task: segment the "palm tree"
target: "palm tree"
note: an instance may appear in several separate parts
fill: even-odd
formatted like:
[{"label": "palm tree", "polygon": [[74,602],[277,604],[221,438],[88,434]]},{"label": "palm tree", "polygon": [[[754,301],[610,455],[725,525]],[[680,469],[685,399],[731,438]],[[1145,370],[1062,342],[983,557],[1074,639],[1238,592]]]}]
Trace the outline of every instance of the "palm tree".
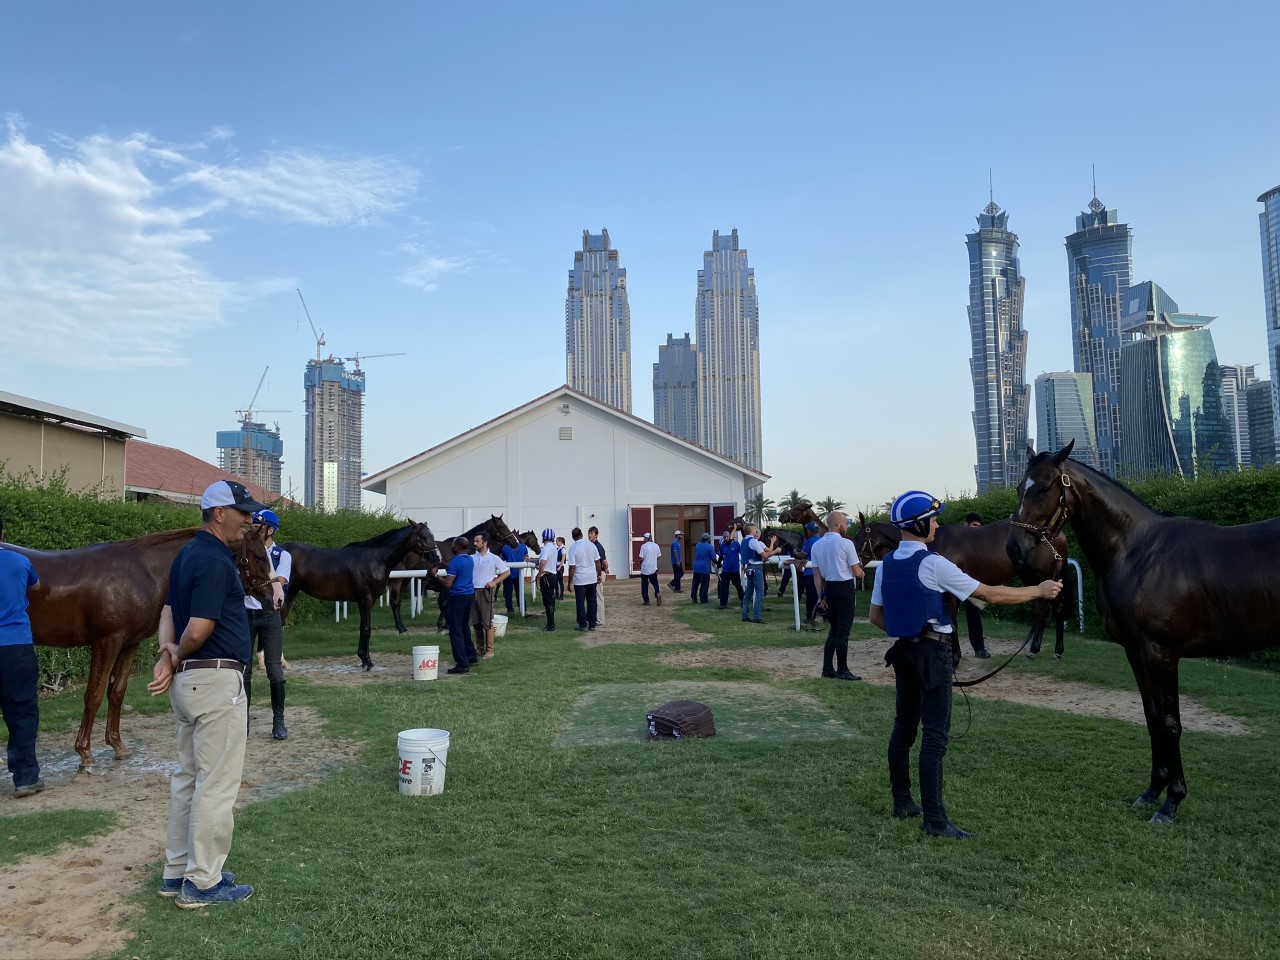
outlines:
[{"label": "palm tree", "polygon": [[764,497],[763,489],[748,497],[746,503],[745,518],[749,521],[761,525],[767,520],[772,520],[777,516],[774,500]]},{"label": "palm tree", "polygon": [[778,512],[784,513],[799,505],[799,504],[808,500],[806,496],[800,493],[797,488],[792,488],[777,504]]},{"label": "palm tree", "polygon": [[845,507],[845,503],[832,497],[826,497],[816,503],[816,507],[824,518],[833,511],[841,510]]}]

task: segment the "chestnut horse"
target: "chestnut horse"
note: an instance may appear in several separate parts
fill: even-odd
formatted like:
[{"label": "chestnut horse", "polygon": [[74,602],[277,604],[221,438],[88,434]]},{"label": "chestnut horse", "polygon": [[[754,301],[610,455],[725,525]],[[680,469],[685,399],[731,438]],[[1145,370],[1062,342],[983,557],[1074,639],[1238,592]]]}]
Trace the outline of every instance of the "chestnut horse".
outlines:
[{"label": "chestnut horse", "polygon": [[[41,552],[6,543],[4,547],[29,557],[40,579],[29,595],[29,613],[34,643],[57,648],[91,646],[90,670],[84,696],[84,711],[75,743],[82,772],[98,772],[90,747],[94,721],[105,694],[108,700],[105,740],[118,760],[131,755],[120,735],[120,713],[134,660],[141,642],[156,633],[168,590],[170,568],[176,555],[197,533],[199,528],[164,531],[129,540],[105,542],[69,550]],[[245,591],[270,604],[271,564],[257,530],[249,531],[237,547],[237,564]]]},{"label": "chestnut horse", "polygon": [[[501,545],[514,545],[518,542],[516,536],[507,526],[500,515],[491,515],[490,519],[459,535],[471,542],[476,533],[483,532],[488,535],[491,548],[500,552]],[[395,569],[400,570],[422,570],[439,563],[446,563],[453,557],[452,538],[447,538],[435,544],[436,552],[429,558],[415,551],[408,553]],[[402,620],[401,606],[407,583],[406,578],[396,578],[389,582],[390,605],[397,631],[402,634],[407,633],[408,629]],[[435,591],[439,597],[443,590],[443,585],[433,574],[421,578],[422,589]]]},{"label": "chestnut horse", "polygon": [[1098,471],[1069,459],[1073,441],[1055,454],[1028,452],[1029,461],[1007,545],[1011,558],[1027,557],[1045,537],[1052,537],[1070,522],[1081,550],[1095,574],[1097,607],[1109,638],[1123,647],[1142,698],[1151,749],[1151,781],[1134,806],[1153,805],[1167,789],[1165,800],[1151,819],[1152,824],[1170,824],[1187,793],[1180,750],[1178,663],[1181,658],[1232,657],[1277,644],[1276,622],[1280,622],[1280,574],[1275,563],[1276,542],[1280,539],[1280,518],[1227,528],[1193,518],[1166,516],[1154,511],[1129,490]]},{"label": "chestnut horse", "polygon": [[[966,573],[983,583],[995,586],[1020,576],[1024,584],[1035,585],[1047,579],[1061,579],[1067,552],[1066,538],[1059,531],[1051,538],[1052,543],[1038,542],[1025,563],[1014,564],[1005,548],[1012,528],[1006,519],[974,529],[964,524],[940,525],[929,548],[953,562]],[[859,525],[854,537],[855,547],[864,564],[879,559],[895,550],[902,539],[900,530],[888,522],[870,522],[859,512]],[[1056,633],[1054,660],[1062,659],[1064,648],[1065,604],[1062,596],[1052,601],[1035,600],[1029,659],[1040,651],[1047,618],[1052,615]],[[955,631],[952,636],[953,649],[959,653],[959,632],[958,603],[953,600],[952,618]]]},{"label": "chestnut horse", "polygon": [[374,667],[369,652],[373,605],[387,588],[390,573],[412,552],[429,559],[440,556],[436,542],[427,524],[409,520],[406,525],[393,528],[368,540],[351,543],[339,548],[326,548],[291,542],[281,545],[291,554],[292,568],[288,591],[282,613],[284,621],[300,591],[322,600],[357,602],[361,614],[357,655],[366,672]]}]

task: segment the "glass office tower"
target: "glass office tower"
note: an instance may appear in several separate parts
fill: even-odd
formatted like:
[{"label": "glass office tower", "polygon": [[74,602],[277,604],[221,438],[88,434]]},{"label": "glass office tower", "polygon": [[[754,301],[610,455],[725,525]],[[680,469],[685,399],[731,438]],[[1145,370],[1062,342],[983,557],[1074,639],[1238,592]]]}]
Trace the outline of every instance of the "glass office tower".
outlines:
[{"label": "glass office tower", "polygon": [[1093,393],[1090,373],[1050,372],[1038,376],[1035,381],[1035,394],[1037,417],[1037,446],[1039,451],[1056,452],[1074,440],[1072,458],[1093,467],[1097,467],[1097,443],[1093,410]]},{"label": "glass office tower", "polygon": [[582,250],[575,252],[573,269],[569,272],[565,311],[566,321],[566,384],[592,398],[626,412],[631,413],[630,316],[626,285],[626,270],[620,267],[618,251],[611,247],[607,229],[597,236],[583,231]]},{"label": "glass office tower", "polygon": [[1223,472],[1237,469],[1231,426],[1222,402],[1222,374],[1208,326],[1213,317],[1179,313],[1177,304],[1156,284],[1149,281],[1131,287],[1126,300],[1122,332],[1133,338],[1121,348],[1122,469],[1127,476],[1178,475],[1194,478],[1205,472]]},{"label": "glass office tower", "polygon": [[666,344],[659,346],[659,360],[653,366],[654,425],[693,442],[698,443],[697,390],[697,351],[687,332],[681,339],[668,334]]},{"label": "glass office tower", "polygon": [[1247,388],[1257,381],[1255,364],[1228,364],[1221,367],[1223,376],[1222,392],[1224,409],[1232,434],[1237,466],[1243,467],[1251,465],[1251,443],[1246,396]]},{"label": "glass office tower", "polygon": [[1280,449],[1280,185],[1259,196],[1258,201],[1264,205],[1263,211],[1259,214],[1270,373],[1272,418],[1276,431],[1275,446]]},{"label": "glass office tower", "polygon": [[1111,475],[1119,461],[1122,436],[1120,403],[1121,313],[1131,281],[1132,271],[1132,229],[1119,221],[1117,210],[1107,208],[1094,194],[1087,211],[1076,217],[1076,232],[1066,237],[1069,275],[1074,369],[1079,373],[1091,373],[1093,386],[1092,406],[1097,436],[1098,467]]},{"label": "glass office tower", "polygon": [[975,475],[979,494],[992,487],[1007,486],[1019,482],[1025,465],[1031,388],[1025,382],[1027,335],[1022,326],[1025,283],[1018,264],[1018,236],[1007,229],[1008,215],[992,200],[977,219],[979,230],[966,236],[970,271],[968,316],[972,349],[970,367],[974,396],[973,421],[977,452]]}]

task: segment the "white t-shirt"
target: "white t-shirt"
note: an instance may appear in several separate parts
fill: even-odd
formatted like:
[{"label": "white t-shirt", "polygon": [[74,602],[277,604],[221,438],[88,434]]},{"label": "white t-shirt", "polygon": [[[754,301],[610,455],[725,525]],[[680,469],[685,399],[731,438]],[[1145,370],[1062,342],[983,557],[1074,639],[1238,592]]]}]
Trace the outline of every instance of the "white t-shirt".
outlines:
[{"label": "white t-shirt", "polygon": [[824,581],[845,581],[854,579],[852,567],[860,564],[853,542],[836,531],[828,531],[813,547],[810,558]]},{"label": "white t-shirt", "polygon": [[567,563],[573,570],[573,586],[594,584],[598,582],[598,576],[596,570],[596,565],[599,560],[599,554],[594,543],[585,538],[573,542],[568,548]]},{"label": "white t-shirt", "polygon": [[640,575],[649,575],[656,574],[658,567],[658,560],[661,555],[661,550],[655,542],[650,540],[643,543],[639,549],[640,565]]},{"label": "white t-shirt", "polygon": [[491,550],[483,555],[478,551],[471,555],[473,562],[473,582],[477,590],[485,587],[496,577],[508,569],[506,561],[502,560],[501,556]]},{"label": "white t-shirt", "polygon": [[[285,578],[287,584],[291,571],[291,556],[287,550],[281,550],[281,559],[279,568],[277,568],[271,558],[270,548],[267,548],[269,566],[272,570],[271,577],[281,576]],[[246,594],[244,600],[246,610],[258,611],[263,609],[262,603],[254,596]]]},{"label": "white t-shirt", "polygon": [[541,572],[555,576],[557,572],[558,558],[558,546],[552,541],[548,541],[543,543],[538,559]]},{"label": "white t-shirt", "polygon": [[[951,560],[931,552],[919,565],[918,578],[921,584],[930,589],[952,594],[962,601],[967,600],[982,583],[960,570]],[[898,559],[905,559],[920,550],[928,550],[924,542],[903,540],[892,556]],[[882,577],[876,576],[870,604],[883,607]],[[949,625],[938,625],[936,620],[930,619],[935,629],[941,633],[951,633],[953,628]]]}]

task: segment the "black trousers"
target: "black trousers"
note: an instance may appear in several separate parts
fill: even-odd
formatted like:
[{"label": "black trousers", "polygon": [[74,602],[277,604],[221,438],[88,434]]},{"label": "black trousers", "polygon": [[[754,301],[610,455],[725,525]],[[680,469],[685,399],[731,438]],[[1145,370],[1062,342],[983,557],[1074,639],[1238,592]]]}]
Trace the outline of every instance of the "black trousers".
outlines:
[{"label": "black trousers", "polygon": [[31,643],[0,646],[0,707],[8,732],[7,763],[15,788],[28,786],[40,779],[36,750],[39,716],[38,687],[38,659]]},{"label": "black trousers", "polygon": [[[829,633],[824,649],[824,674],[834,669],[847,670],[847,665],[849,636],[853,622],[855,609],[856,585],[854,579],[843,581],[824,581],[824,589],[828,610]],[[838,660],[837,668],[832,665],[833,657]]]},{"label": "black trousers", "polygon": [[969,638],[973,651],[977,653],[985,650],[985,636],[981,613],[978,607],[969,601],[965,601],[963,605],[965,612]]},{"label": "black trousers", "polygon": [[684,573],[684,568],[682,564],[674,562],[672,563],[673,575],[672,580],[669,585],[674,590],[678,592],[681,590],[681,583]]},{"label": "black trousers", "polygon": [[652,586],[655,598],[659,595],[660,591],[657,572],[650,574],[641,574],[641,579],[642,599],[645,604],[649,603],[649,587]]},{"label": "black trousers", "polygon": [[892,794],[896,803],[911,801],[910,750],[915,741],[918,727],[923,730],[919,759],[921,802],[925,821],[941,826],[949,820],[942,800],[943,766],[951,717],[953,660],[950,642],[925,639],[915,641],[900,639],[889,650],[885,662],[894,668],[896,679],[896,703],[895,720],[888,746],[888,764]]},{"label": "black trousers", "polygon": [[478,660],[479,656],[471,636],[470,625],[471,611],[474,601],[474,594],[454,594],[450,593],[446,610],[452,656],[456,667],[469,670],[472,660]]},{"label": "black trousers", "polygon": [[538,578],[538,584],[545,615],[547,628],[555,628],[555,606],[556,608],[558,578],[552,574],[544,573]]},{"label": "black trousers", "polygon": [[582,585],[574,584],[577,624],[579,629],[594,629],[597,625],[597,588],[598,584],[594,582]]},{"label": "black trousers", "polygon": [[[280,614],[277,610],[247,610],[253,649],[261,649],[264,653],[264,666],[269,681],[274,683],[284,679],[282,660],[283,635]],[[249,668],[253,668],[253,657]]]},{"label": "black trousers", "polygon": [[728,572],[721,571],[717,591],[720,607],[723,609],[728,607],[729,588],[731,584],[736,590],[738,605],[742,604],[743,590],[739,569]]},{"label": "black trousers", "polygon": [[814,617],[814,613],[818,600],[818,593],[814,583],[813,575],[803,575],[801,581],[804,586],[804,595],[806,615],[806,620],[812,622]]},{"label": "black trousers", "polygon": [[690,595],[693,602],[706,604],[708,601],[708,595],[710,579],[710,573],[702,573],[694,572],[692,576],[692,581]]},{"label": "black trousers", "polygon": [[519,576],[523,571],[519,570],[513,570],[512,575],[503,581],[503,594],[506,610],[509,613],[513,612],[517,601],[517,596],[516,591],[518,587],[522,587],[522,582]]}]

